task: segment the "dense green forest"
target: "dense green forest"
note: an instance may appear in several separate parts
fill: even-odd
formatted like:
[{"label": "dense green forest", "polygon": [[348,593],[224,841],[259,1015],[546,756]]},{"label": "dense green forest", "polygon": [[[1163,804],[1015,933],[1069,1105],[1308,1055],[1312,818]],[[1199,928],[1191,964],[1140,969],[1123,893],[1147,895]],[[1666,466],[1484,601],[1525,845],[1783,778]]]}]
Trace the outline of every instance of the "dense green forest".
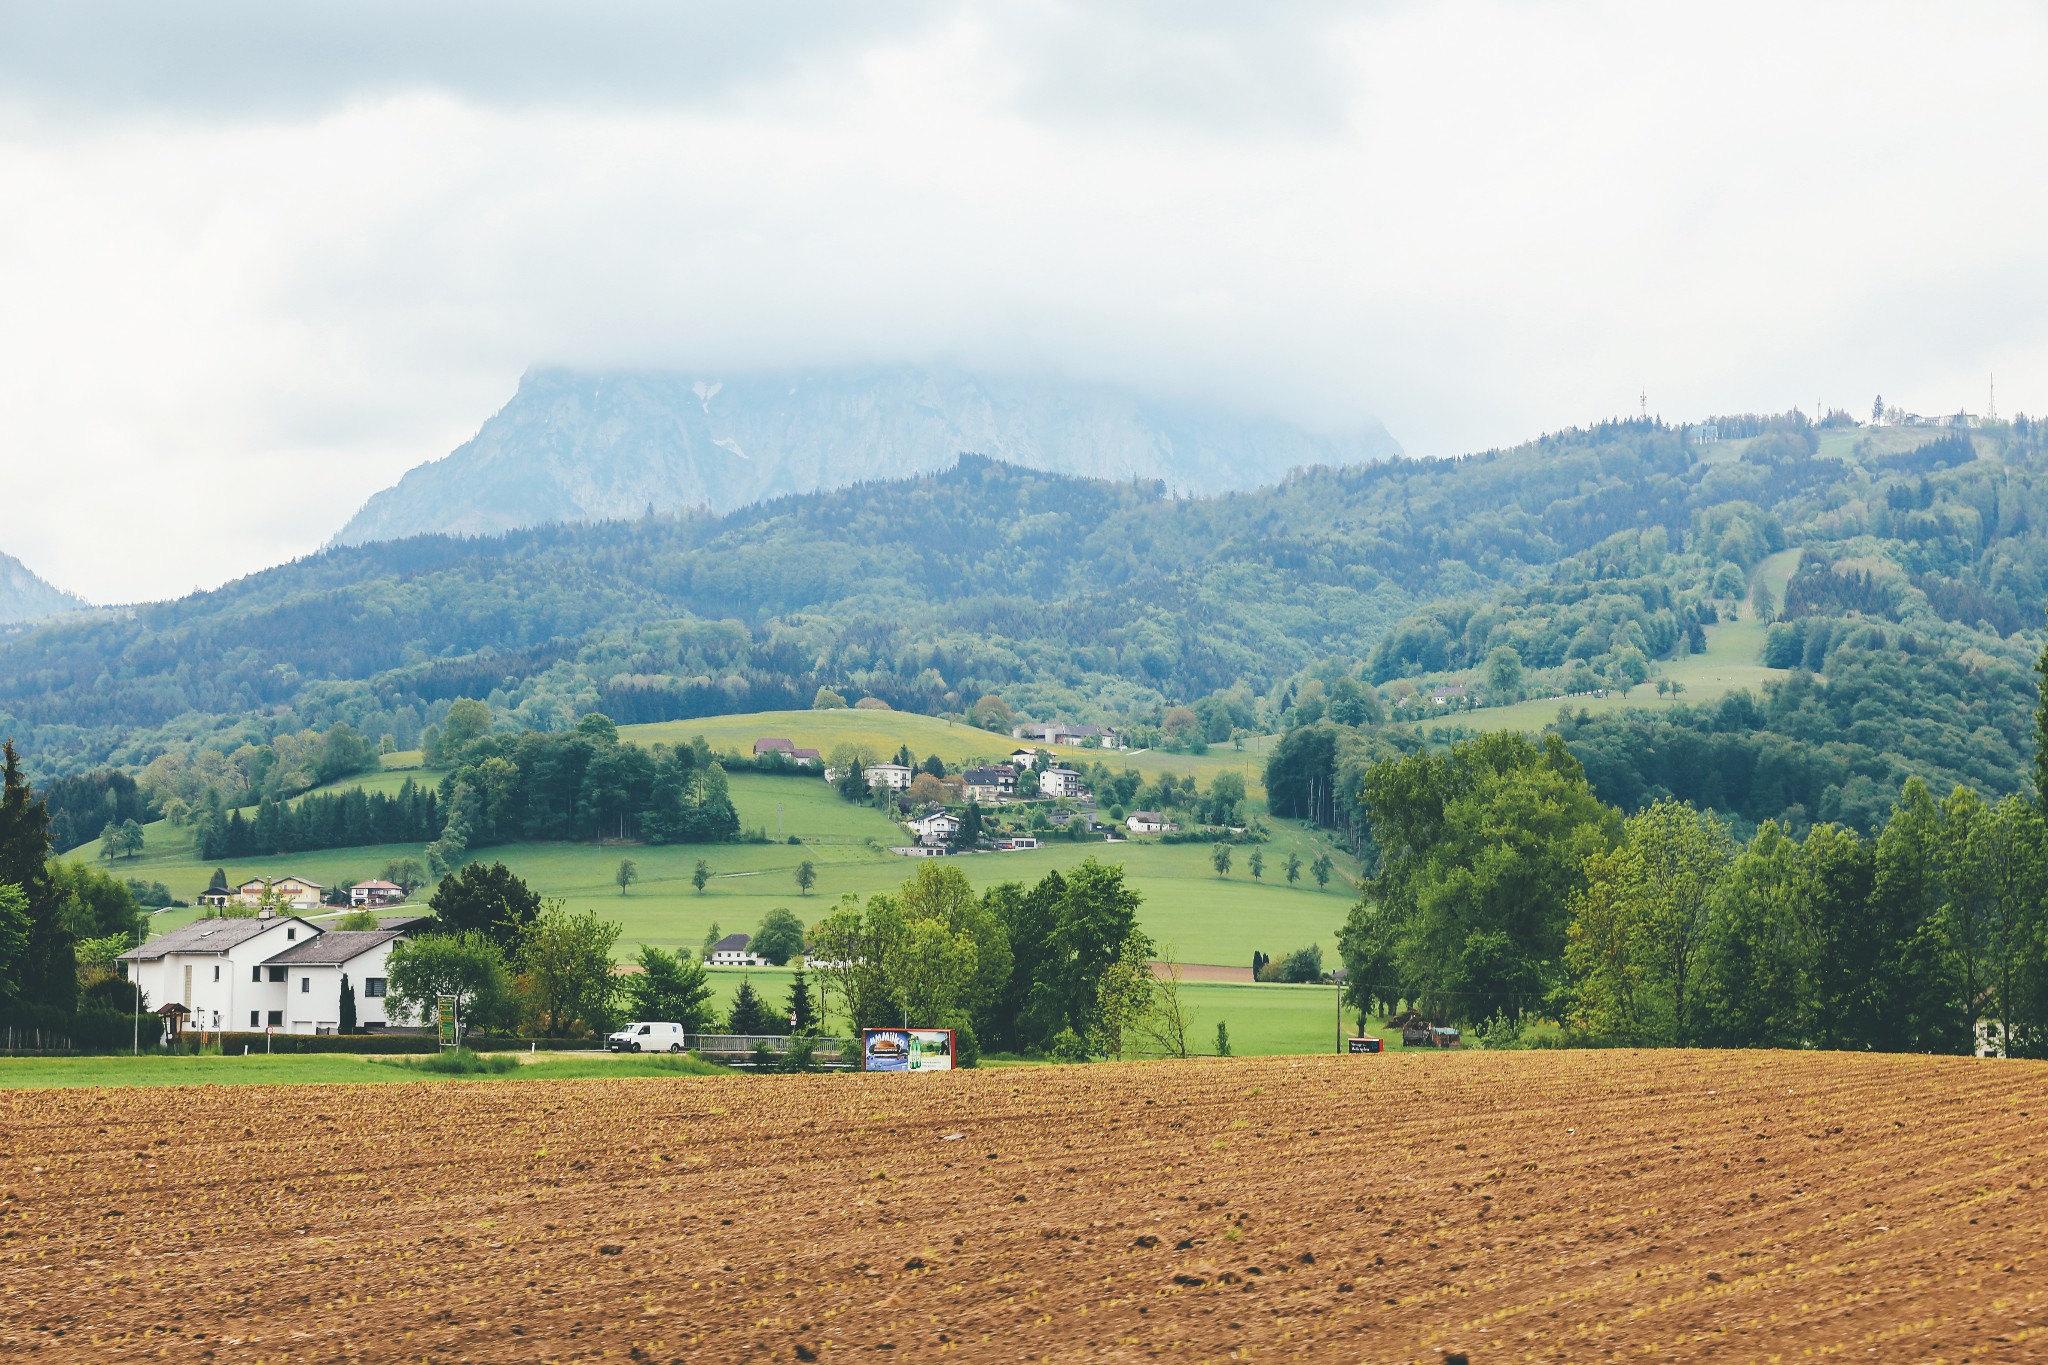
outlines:
[{"label": "dense green forest", "polygon": [[1340,935],[1348,1001],[1363,1014],[1413,1005],[1434,1017],[1479,1025],[1489,1047],[1522,1043],[1531,1018],[1561,1022],[1565,1041],[1657,1046],[1788,1047],[1964,1053],[1985,1045],[2012,1055],[2048,1056],[2048,827],[2036,802],[2016,796],[1988,804],[1960,785],[1939,801],[1917,776],[1897,791],[1874,838],[1830,822],[1795,835],[1767,819],[1749,839],[1736,838],[1724,821],[1683,801],[1660,800],[1628,816],[1598,798],[1562,738],[1491,734],[1447,749],[1379,760],[1365,770],[1361,803],[1381,861]]},{"label": "dense green forest", "polygon": [[[943,474],[779,500],[733,514],[552,527],[486,539],[435,537],[324,552],[186,599],[67,620],[0,641],[0,719],[42,784],[115,766],[137,775],[148,810],[279,802],[388,748],[419,747],[460,699],[488,700],[502,727],[559,734],[593,710],[625,723],[807,704],[822,685],[910,710],[975,718],[994,695],[1015,715],[1119,722],[1141,744],[1188,748],[1287,729],[1331,729],[1321,768],[1275,790],[1275,810],[1354,826],[1358,775],[1370,758],[1424,742],[1404,722],[1447,715],[1478,732],[1493,705],[1674,686],[1721,622],[1768,620],[1760,651],[1784,681],[1733,697],[1557,721],[1602,796],[1630,809],[1671,794],[1738,816],[1875,826],[1906,775],[2002,796],[2025,786],[2026,719],[2048,588],[2048,455],[2041,426],[2023,419],[1967,432],[1811,422],[1798,414],[1719,419],[1720,440],[1650,420],[1604,424],[1473,457],[1301,470],[1277,487],[1208,499],[1032,472],[969,456]],[[95,775],[66,831],[91,836],[110,789]],[[1760,566],[1795,552],[1797,570],[1775,591]]]}]

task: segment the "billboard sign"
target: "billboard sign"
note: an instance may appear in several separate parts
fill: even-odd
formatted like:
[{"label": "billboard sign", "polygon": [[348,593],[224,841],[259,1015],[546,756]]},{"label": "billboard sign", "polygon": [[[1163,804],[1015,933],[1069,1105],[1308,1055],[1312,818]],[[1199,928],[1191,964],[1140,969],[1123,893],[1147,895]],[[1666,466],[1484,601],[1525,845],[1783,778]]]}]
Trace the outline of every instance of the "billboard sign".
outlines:
[{"label": "billboard sign", "polygon": [[954,1032],[946,1029],[869,1028],[863,1034],[863,1069],[870,1071],[940,1071],[954,1069]]},{"label": "billboard sign", "polygon": [[1365,1036],[1346,1039],[1348,1053],[1353,1055],[1362,1054],[1374,1054],[1383,1052],[1384,1048],[1383,1040],[1375,1036]]},{"label": "billboard sign", "polygon": [[438,996],[437,1021],[440,1047],[459,1047],[461,1042],[458,1012],[458,997],[451,995]]}]

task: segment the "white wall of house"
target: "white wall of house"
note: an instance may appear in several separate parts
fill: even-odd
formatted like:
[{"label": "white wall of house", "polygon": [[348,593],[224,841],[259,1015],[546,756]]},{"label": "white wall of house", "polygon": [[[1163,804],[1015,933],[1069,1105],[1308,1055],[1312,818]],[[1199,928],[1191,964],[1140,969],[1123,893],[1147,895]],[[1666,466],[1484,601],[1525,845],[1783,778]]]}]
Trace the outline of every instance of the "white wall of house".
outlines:
[{"label": "white wall of house", "polygon": [[423,1021],[394,1020],[387,1014],[385,988],[388,983],[387,958],[397,939],[372,948],[343,964],[303,964],[287,966],[288,979],[282,989],[287,1032],[305,1034],[337,1031],[340,1023],[341,978],[346,973],[356,998],[356,1020],[359,1030],[396,1023],[415,1024]]},{"label": "white wall of house", "polygon": [[1056,798],[1068,798],[1078,796],[1085,790],[1079,773],[1073,770],[1060,768],[1051,768],[1040,775],[1040,789],[1045,795]]},{"label": "white wall of house", "polygon": [[907,790],[912,781],[913,770],[902,765],[890,763],[878,763],[869,766],[863,770],[863,775],[871,787],[886,785],[891,789],[897,791]]},{"label": "white wall of house", "polygon": [[153,1010],[175,1001],[190,1009],[188,1028],[211,1030],[246,1030],[252,1009],[264,1020],[283,1006],[284,985],[270,980],[271,972],[262,967],[263,960],[319,933],[316,927],[289,916],[274,921],[270,928],[220,952],[192,951],[170,953],[158,960],[127,963],[133,978],[139,981],[146,998],[146,1008]]}]

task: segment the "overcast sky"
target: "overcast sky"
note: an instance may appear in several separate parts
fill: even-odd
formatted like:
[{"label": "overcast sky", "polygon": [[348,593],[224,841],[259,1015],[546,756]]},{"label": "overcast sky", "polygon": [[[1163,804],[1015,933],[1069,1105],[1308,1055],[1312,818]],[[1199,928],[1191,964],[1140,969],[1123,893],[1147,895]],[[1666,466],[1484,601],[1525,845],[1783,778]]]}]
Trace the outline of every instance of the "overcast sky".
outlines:
[{"label": "overcast sky", "polygon": [[1866,413],[1874,395],[1923,411],[1981,410],[1995,370],[2000,411],[2048,411],[2047,12],[2040,4],[1165,4],[746,4],[18,3],[0,3],[0,549],[97,602],[177,594],[317,548],[371,493],[468,438],[534,363],[726,366],[932,360],[1124,381],[1336,427],[1376,415],[1413,454],[1460,453],[1633,409],[1639,390],[1668,419],[1826,403]]}]

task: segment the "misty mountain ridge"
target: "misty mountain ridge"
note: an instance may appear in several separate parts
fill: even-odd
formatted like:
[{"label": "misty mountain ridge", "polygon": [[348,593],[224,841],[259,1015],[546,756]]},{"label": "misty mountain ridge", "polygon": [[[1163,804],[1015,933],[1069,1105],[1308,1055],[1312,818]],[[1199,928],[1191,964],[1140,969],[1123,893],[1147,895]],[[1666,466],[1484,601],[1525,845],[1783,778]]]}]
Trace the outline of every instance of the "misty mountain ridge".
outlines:
[{"label": "misty mountain ridge", "polygon": [[0,625],[30,621],[86,607],[83,600],[48,583],[10,555],[0,551]]},{"label": "misty mountain ridge", "polygon": [[1285,421],[1194,402],[1157,399],[1115,386],[903,366],[775,371],[742,374],[537,368],[525,374],[513,398],[449,456],[418,466],[371,499],[334,537],[335,544],[360,544],[426,533],[487,534],[556,522],[600,521],[693,507],[723,513],[771,498],[936,472],[969,451],[1030,468],[1111,480],[1157,479],[1178,493],[1208,494],[1272,484],[1298,466],[1351,465],[1400,455],[1400,445],[1375,421],[1340,436],[1316,433]]}]

